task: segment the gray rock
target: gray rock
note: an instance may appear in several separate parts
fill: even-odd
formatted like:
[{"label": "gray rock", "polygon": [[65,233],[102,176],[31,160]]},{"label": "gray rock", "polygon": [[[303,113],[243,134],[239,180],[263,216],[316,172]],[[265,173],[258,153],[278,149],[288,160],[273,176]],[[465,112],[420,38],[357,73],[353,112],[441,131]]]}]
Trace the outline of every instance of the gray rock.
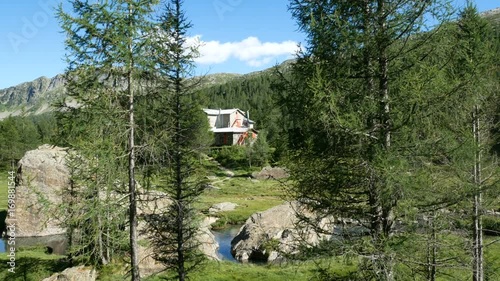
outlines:
[{"label": "gray rock", "polygon": [[149,214],[153,214],[165,209],[169,205],[173,202],[168,198],[167,194],[162,192],[156,191],[148,191],[141,188],[140,187],[138,197],[137,212],[138,216],[146,215]]},{"label": "gray rock", "polygon": [[221,202],[223,203],[218,203],[213,205],[209,208],[209,212],[210,214],[214,214],[220,212],[227,211],[231,211],[235,209],[238,205],[236,203],[226,202]]},{"label": "gray rock", "polygon": [[[214,236],[210,230],[210,225],[215,222],[219,218],[211,217],[205,217],[201,222],[199,228],[196,239],[199,244],[199,250],[209,259],[216,260],[220,260],[218,253],[219,245],[216,240]],[[155,248],[151,247],[145,247],[139,246],[139,258],[140,262],[141,272],[144,276],[148,276],[159,272],[165,269],[165,266],[154,259]],[[143,222],[139,224],[140,232],[144,234],[145,223]],[[139,239],[147,239],[147,236],[142,235]]]},{"label": "gray rock", "polygon": [[[26,152],[23,158],[19,161],[16,182],[16,204],[15,213],[13,218],[17,219],[16,224],[16,236],[22,237],[37,236],[42,236],[62,234],[66,231],[58,226],[59,222],[49,215],[54,212],[55,205],[61,202],[60,193],[63,188],[69,184],[69,172],[65,164],[66,149],[48,145],[42,145],[38,149]],[[9,222],[10,217],[8,216],[5,222]],[[54,204],[45,204],[41,202],[48,202]]]},{"label": "gray rock", "polygon": [[198,234],[198,241],[200,244],[199,248],[201,252],[203,252],[209,259],[216,260],[220,260],[218,253],[219,245],[210,229],[210,225],[215,222],[218,218],[211,217],[207,217],[200,223],[200,228]]},{"label": "gray rock", "polygon": [[43,279],[43,281],[95,281],[97,277],[97,273],[96,272],[93,268],[89,267],[81,266],[77,266],[79,267],[73,267],[65,269],[63,272],[53,274],[51,277]]},{"label": "gray rock", "polygon": [[313,229],[305,227],[301,228],[296,227],[299,222],[295,211],[300,209],[300,211],[303,215],[318,220],[317,225],[327,233],[333,233],[335,220],[332,218],[317,218],[309,212],[302,210],[296,202],[286,203],[252,215],[241,228],[238,234],[231,242],[231,252],[236,259],[242,262],[252,261],[269,262],[283,260],[283,254],[297,254],[301,242],[305,242],[310,245],[314,245],[325,239],[329,239],[332,235],[320,234]]},{"label": "gray rock", "polygon": [[29,112],[31,106],[38,104],[49,104],[64,93],[64,80],[63,75],[58,75],[52,78],[41,77],[29,82],[25,82],[5,89],[0,89],[0,102],[8,107],[25,106]]},{"label": "gray rock", "polygon": [[160,272],[164,270],[165,270],[165,266],[161,263],[155,260],[153,255],[155,250],[151,247],[147,247],[139,246],[138,248],[138,252],[139,266],[141,274],[142,277],[146,277]]},{"label": "gray rock", "polygon": [[259,180],[272,179],[281,179],[289,177],[289,175],[287,171],[283,168],[279,167],[275,167],[265,166],[260,172],[256,172],[252,173],[252,177]]},{"label": "gray rock", "polygon": [[[26,152],[23,158],[19,161],[18,168],[16,192],[16,210],[15,214],[16,224],[15,236],[24,237],[45,236],[65,233],[66,229],[59,227],[60,221],[52,217],[55,212],[54,208],[61,203],[61,191],[69,185],[69,171],[66,166],[65,158],[67,154],[67,149],[48,145],[42,145],[38,149]],[[146,191],[138,185],[138,214],[140,218],[144,215],[164,211],[171,201],[164,193],[156,191]],[[201,250],[210,258],[217,257],[218,244],[209,230],[210,223],[201,224],[199,233],[202,244]],[[143,249],[141,254],[150,272],[154,272],[159,269],[156,264],[149,259],[151,249]],[[144,231],[145,223],[140,220],[139,232]],[[123,194],[111,194],[117,198],[123,198]],[[7,216],[6,220],[7,226],[11,219]]]},{"label": "gray rock", "polygon": [[204,186],[205,190],[210,191],[216,190],[220,190],[220,188],[215,186],[211,184],[207,184]]}]

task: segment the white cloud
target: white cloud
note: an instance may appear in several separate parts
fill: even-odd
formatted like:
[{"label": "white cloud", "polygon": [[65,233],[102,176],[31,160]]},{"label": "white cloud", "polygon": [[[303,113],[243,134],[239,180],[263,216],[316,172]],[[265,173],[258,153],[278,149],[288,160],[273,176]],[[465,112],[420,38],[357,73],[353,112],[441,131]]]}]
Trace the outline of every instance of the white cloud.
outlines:
[{"label": "white cloud", "polygon": [[299,49],[296,42],[290,40],[281,42],[262,42],[256,37],[249,37],[241,41],[233,42],[208,41],[201,40],[201,36],[199,35],[188,38],[187,45],[198,45],[199,57],[195,59],[196,62],[202,64],[217,64],[225,62],[230,59],[236,59],[246,63],[248,66],[258,67],[269,63],[278,56],[290,56],[296,53]]}]

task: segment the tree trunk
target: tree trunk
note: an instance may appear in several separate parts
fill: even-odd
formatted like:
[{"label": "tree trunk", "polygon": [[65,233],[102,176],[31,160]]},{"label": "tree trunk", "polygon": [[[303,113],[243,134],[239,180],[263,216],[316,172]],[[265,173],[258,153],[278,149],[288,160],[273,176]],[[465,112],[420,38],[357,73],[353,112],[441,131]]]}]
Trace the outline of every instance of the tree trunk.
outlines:
[{"label": "tree trunk", "polygon": [[[69,193],[70,196],[68,206],[68,212],[69,224],[67,233],[69,254],[68,255],[69,267],[73,267],[73,253],[72,255],[73,247],[73,242],[75,226],[74,219],[75,221],[74,201],[77,195],[76,196],[75,187],[75,183],[73,179],[70,179],[70,183],[69,188],[70,188]],[[71,176],[72,178],[75,172],[73,168],[72,168],[71,172]]]},{"label": "tree trunk", "polygon": [[186,276],[184,265],[185,260],[184,257],[184,229],[183,225],[184,221],[184,206],[185,202],[183,202],[183,190],[182,163],[182,155],[180,142],[181,142],[180,136],[182,128],[181,129],[180,118],[181,111],[180,104],[180,98],[181,92],[179,70],[176,70],[175,84],[176,98],[176,134],[175,138],[176,146],[175,156],[176,174],[176,186],[177,192],[176,196],[178,212],[177,221],[177,253],[178,257],[177,264],[178,275],[179,281],[184,281]]},{"label": "tree trunk", "polygon": [[473,248],[474,253],[473,258],[473,281],[484,281],[483,258],[483,246],[482,223],[482,201],[481,178],[481,160],[480,135],[479,112],[478,106],[476,105],[473,112],[473,130],[475,147],[476,151],[474,156],[475,160],[474,167],[474,183],[475,191],[474,199],[473,230],[474,243]]},{"label": "tree trunk", "polygon": [[134,98],[130,83],[131,83],[131,74],[129,74],[129,98],[129,124],[130,128],[129,139],[129,198],[129,213],[130,235],[131,268],[132,278],[133,281],[137,281],[140,280],[139,270],[138,265],[138,255],[137,251],[138,247],[137,240],[137,209],[136,202],[135,171],[135,156],[134,133]]},{"label": "tree trunk", "polygon": [[429,228],[431,233],[430,242],[428,239],[427,244],[427,280],[430,281],[435,281],[436,279],[436,270],[437,244],[436,246],[437,240],[436,231],[434,221],[436,217],[434,213],[433,216],[429,218],[428,225]]},{"label": "tree trunk", "polygon": [[98,239],[97,244],[98,242],[99,259],[100,259],[102,264],[105,265],[109,262],[108,261],[105,255],[104,250],[103,235],[104,235],[103,231],[102,220],[101,218],[102,214],[98,214],[98,237],[97,236]]},{"label": "tree trunk", "polygon": [[[376,15],[377,23],[377,33],[375,46],[377,51],[378,74],[379,124],[379,142],[387,153],[389,152],[391,144],[391,127],[389,87],[388,70],[389,65],[387,51],[387,20],[385,0],[377,0],[377,7]],[[378,203],[376,216],[378,216],[379,225],[377,229],[379,233],[377,236],[376,246],[380,254],[379,260],[377,264],[384,280],[389,281],[394,280],[394,260],[392,255],[385,252],[384,247],[385,240],[390,236],[392,223],[393,204],[389,201],[393,198],[387,198],[382,189],[386,188],[384,183],[377,183]]]},{"label": "tree trunk", "polygon": [[[128,144],[129,154],[128,162],[129,170],[128,169],[129,177],[129,210],[130,238],[129,236],[130,243],[131,265],[131,281],[140,281],[140,275],[138,261],[137,227],[137,214],[136,197],[135,174],[135,146],[134,139],[135,135],[134,106],[134,94],[132,85],[133,81],[132,76],[133,58],[132,35],[129,33],[129,43],[128,48],[129,56],[129,61],[127,77],[127,90],[129,98],[129,146]],[[132,9],[129,3],[129,17],[132,17]],[[130,30],[132,30],[132,19],[130,21]]]}]

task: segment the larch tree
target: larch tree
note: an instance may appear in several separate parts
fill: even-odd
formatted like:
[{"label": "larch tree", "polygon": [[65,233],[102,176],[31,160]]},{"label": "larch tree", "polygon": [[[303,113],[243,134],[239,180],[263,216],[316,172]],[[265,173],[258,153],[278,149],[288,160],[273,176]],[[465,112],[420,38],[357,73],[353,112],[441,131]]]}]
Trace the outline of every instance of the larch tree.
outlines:
[{"label": "larch tree", "polygon": [[[405,83],[411,68],[428,57],[426,43],[436,34],[425,29],[424,21],[445,11],[445,1],[378,0],[338,1],[312,1],[292,0],[290,9],[301,30],[307,34],[308,44],[292,67],[292,78],[282,84],[284,90],[279,99],[288,128],[289,164],[294,184],[290,190],[292,196],[308,208],[323,216],[331,215],[355,219],[370,232],[371,244],[357,252],[366,258],[360,266],[365,279],[394,280],[397,254],[391,247],[395,226],[407,186],[411,184],[412,158],[407,149],[418,140],[415,136],[415,114],[427,102],[425,94],[415,85]],[[309,222],[313,227],[316,222]]]},{"label": "larch tree", "polygon": [[158,177],[158,183],[154,189],[164,193],[169,202],[167,206],[160,208],[153,213],[144,216],[148,226],[146,230],[154,249],[154,258],[162,263],[175,274],[177,280],[187,280],[189,273],[199,267],[205,258],[199,249],[199,216],[194,204],[204,190],[205,183],[202,166],[199,160],[200,154],[209,143],[209,130],[208,121],[199,103],[195,90],[202,78],[191,78],[194,69],[193,60],[197,54],[196,48],[187,44],[187,32],[191,25],[186,19],[180,0],[172,0],[167,2],[155,30],[153,47],[150,54],[155,61],[157,79],[155,96],[145,102],[148,111],[155,116],[154,120],[144,120],[151,128],[145,134],[153,134],[145,137],[156,141],[150,147],[144,158],[150,168],[149,173]]},{"label": "larch tree", "polygon": [[[421,133],[426,139],[425,145],[420,148],[420,153],[425,164],[424,173],[430,173],[430,180],[426,183],[422,182],[421,186],[436,186],[430,189],[431,197],[424,195],[425,189],[414,193],[415,198],[419,198],[418,206],[424,213],[430,211],[435,213],[440,210],[438,217],[444,217],[448,226],[447,231],[453,231],[454,239],[448,237],[439,241],[434,238],[432,244],[441,243],[440,250],[462,253],[454,257],[440,257],[447,262],[442,263],[436,257],[440,256],[435,246],[432,256],[435,262],[428,262],[430,280],[436,280],[440,270],[452,267],[461,272],[468,272],[472,266],[473,280],[484,280],[490,278],[485,272],[484,248],[482,218],[495,199],[498,192],[498,157],[493,152],[495,143],[494,136],[494,129],[498,122],[495,118],[496,113],[495,102],[498,98],[497,93],[498,86],[497,71],[498,67],[494,62],[495,39],[489,22],[478,14],[475,8],[469,3],[465,9],[461,11],[456,22],[449,23],[441,40],[452,48],[449,54],[441,54],[436,59],[449,62],[445,67],[433,72],[434,89],[427,90],[433,95],[445,101],[429,107],[426,114],[421,116]],[[464,241],[470,241],[470,261],[464,259],[467,255],[463,251]],[[442,231],[433,237],[445,236],[446,232]],[[455,246],[448,245],[453,239],[457,241]],[[448,243],[447,248],[442,245]]]},{"label": "larch tree", "polygon": [[462,148],[458,149],[461,163],[457,172],[463,182],[468,185],[471,196],[467,197],[472,199],[472,210],[471,214],[472,228],[472,253],[473,281],[485,281],[484,256],[484,248],[482,218],[487,207],[483,201],[484,194],[494,194],[498,192],[498,177],[500,176],[497,157],[491,151],[494,144],[494,138],[492,132],[496,125],[494,101],[499,98],[494,88],[499,86],[496,75],[498,68],[493,62],[494,55],[493,30],[488,21],[480,16],[471,2],[461,11],[457,24],[457,30],[455,34],[457,42],[455,67],[451,72],[452,77],[459,81],[462,85],[458,93],[457,111],[462,113],[462,122],[463,128],[454,128],[451,132],[456,138],[461,140]]},{"label": "larch tree", "polygon": [[[68,67],[66,74],[67,100],[59,105],[61,113],[69,118],[61,118],[63,130],[73,138],[69,145],[84,156],[88,163],[93,163],[99,167],[106,166],[102,161],[112,161],[121,164],[114,172],[97,168],[95,178],[107,177],[107,184],[95,190],[94,195],[98,201],[100,192],[108,192],[117,187],[113,192],[124,193],[128,196],[128,219],[131,280],[141,280],[138,263],[136,187],[136,129],[134,104],[137,93],[141,89],[145,74],[152,66],[148,56],[144,56],[144,49],[150,39],[147,35],[151,27],[150,16],[158,0],[115,0],[94,2],[74,0],[69,2],[73,11],[66,12],[61,5],[58,10],[58,16],[63,30],[66,34],[66,43]],[[105,153],[109,157],[103,158],[98,154]],[[77,124],[73,123],[74,120],[82,120]],[[126,169],[126,180],[123,176]],[[98,147],[103,143],[105,147]],[[123,189],[126,185],[128,190]]]}]

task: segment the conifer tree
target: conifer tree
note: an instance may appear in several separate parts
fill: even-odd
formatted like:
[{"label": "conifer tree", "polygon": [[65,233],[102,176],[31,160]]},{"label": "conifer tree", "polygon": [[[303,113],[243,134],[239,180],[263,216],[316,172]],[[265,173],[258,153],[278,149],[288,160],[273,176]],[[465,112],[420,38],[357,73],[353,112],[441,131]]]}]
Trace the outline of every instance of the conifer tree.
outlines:
[{"label": "conifer tree", "polygon": [[[59,105],[62,115],[60,119],[63,131],[71,137],[71,145],[90,162],[96,159],[98,167],[106,166],[98,161],[114,161],[121,164],[115,171],[97,169],[96,177],[112,178],[121,187],[127,182],[128,190],[118,190],[126,193],[129,199],[128,216],[131,275],[131,280],[141,280],[138,265],[136,186],[136,148],[135,97],[142,86],[139,77],[143,78],[151,67],[149,57],[143,54],[149,38],[143,34],[148,34],[151,25],[149,17],[158,1],[152,0],[123,0],[101,1],[94,3],[75,0],[70,2],[73,11],[66,13],[60,5],[58,12],[62,27],[67,36],[66,40],[68,68],[66,75],[66,85],[69,99]],[[99,153],[112,153],[109,158],[101,158]],[[102,191],[106,193],[114,186],[106,185]],[[127,179],[123,179],[123,170],[127,171]],[[96,140],[90,138],[99,138],[94,147],[92,143]],[[106,143],[104,147],[98,146]]]},{"label": "conifer tree", "polygon": [[431,32],[424,33],[424,17],[439,14],[444,1],[412,1],[408,0],[388,1],[309,1],[293,0],[290,9],[299,26],[308,35],[308,45],[292,68],[292,78],[283,84],[285,90],[280,97],[288,127],[288,145],[292,150],[289,165],[295,183],[291,190],[292,196],[319,214],[354,218],[369,230],[371,238],[371,247],[365,248],[359,253],[367,257],[359,268],[364,269],[364,278],[379,280],[394,280],[397,254],[390,246],[401,200],[405,194],[405,189],[411,182],[412,160],[407,150],[415,141],[415,113],[427,102],[418,85],[405,83],[410,69],[418,62],[426,59],[428,55],[425,45],[435,33]]},{"label": "conifer tree", "polygon": [[495,140],[491,134],[495,126],[495,112],[494,101],[498,99],[495,88],[498,83],[495,76],[495,68],[498,72],[498,67],[493,62],[493,38],[492,29],[487,20],[481,17],[472,3],[468,2],[468,4],[461,13],[457,23],[458,27],[455,35],[457,40],[456,65],[451,72],[452,78],[457,79],[462,86],[458,92],[457,111],[462,114],[462,122],[457,123],[463,125],[463,129],[454,127],[451,133],[455,138],[460,139],[462,148],[456,150],[460,152],[459,156],[452,152],[451,157],[459,158],[462,163],[458,167],[457,173],[465,184],[470,186],[469,191],[472,196],[466,197],[472,199],[472,246],[473,281],[482,281],[486,279],[484,267],[484,248],[482,218],[487,207],[484,203],[484,193],[496,194],[498,190],[497,178],[500,174],[498,168],[498,161],[495,156],[490,153]]},{"label": "conifer tree", "polygon": [[153,127],[147,131],[154,136],[146,137],[156,140],[145,158],[145,162],[152,163],[153,171],[161,181],[155,188],[164,193],[169,202],[168,206],[146,216],[147,230],[155,250],[154,257],[168,268],[174,271],[178,280],[187,280],[189,273],[198,267],[205,258],[199,250],[200,242],[196,239],[199,235],[199,224],[197,212],[193,205],[203,191],[204,183],[202,169],[199,159],[201,151],[209,144],[208,132],[209,132],[208,122],[194,91],[199,84],[200,78],[187,79],[193,72],[193,60],[196,55],[196,48],[186,46],[186,33],[191,26],[185,17],[181,0],[172,0],[167,3],[155,31],[155,43],[150,52],[156,63],[157,79],[157,93],[148,103],[147,110],[155,116],[155,120],[149,120],[148,124]]}]

